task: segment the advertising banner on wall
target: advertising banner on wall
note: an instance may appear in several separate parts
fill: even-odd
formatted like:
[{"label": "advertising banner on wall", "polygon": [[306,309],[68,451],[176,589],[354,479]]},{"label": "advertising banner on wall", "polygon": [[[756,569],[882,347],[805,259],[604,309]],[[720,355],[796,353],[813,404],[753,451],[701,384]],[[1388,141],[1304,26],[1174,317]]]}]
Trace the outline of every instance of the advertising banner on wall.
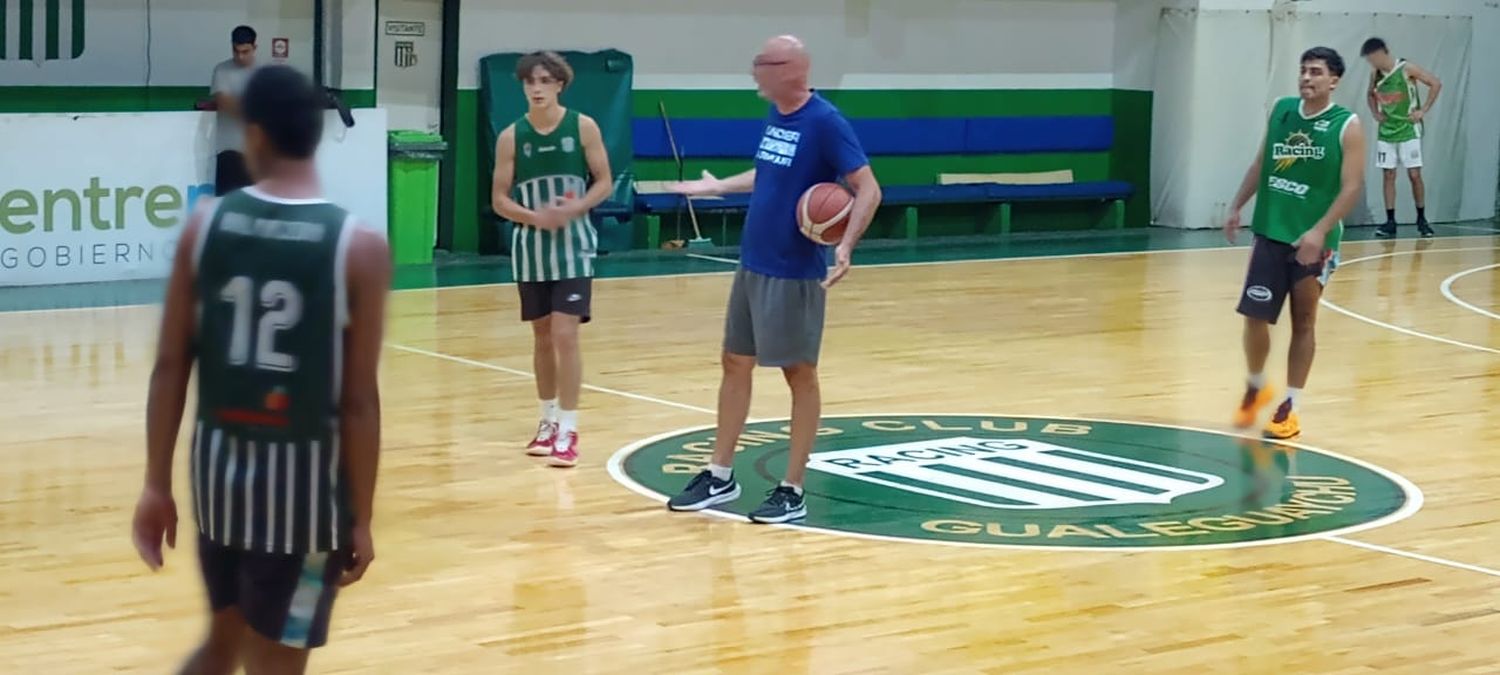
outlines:
[{"label": "advertising banner on wall", "polygon": [[[0,115],[0,203],[0,286],[77,283],[165,277],[168,273],[182,223],[198,199],[213,195],[213,115],[209,113],[164,113]],[[356,126],[346,129],[335,114],[330,113],[318,162],[327,198],[344,206],[381,233],[386,229],[386,130],[383,110],[356,110]]]}]

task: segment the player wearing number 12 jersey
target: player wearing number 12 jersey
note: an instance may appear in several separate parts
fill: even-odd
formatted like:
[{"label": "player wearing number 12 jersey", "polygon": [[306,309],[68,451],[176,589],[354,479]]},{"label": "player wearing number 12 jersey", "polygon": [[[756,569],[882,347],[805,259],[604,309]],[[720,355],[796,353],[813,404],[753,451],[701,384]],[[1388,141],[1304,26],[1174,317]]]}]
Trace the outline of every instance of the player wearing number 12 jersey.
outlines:
[{"label": "player wearing number 12 jersey", "polygon": [[309,649],[324,645],[336,590],[361,578],[374,556],[370,530],[379,442],[379,400],[376,374],[390,270],[385,239],[321,196],[313,160],[321,136],[325,97],[304,75],[286,67],[271,67],[254,74],[242,99],[247,161],[258,183],[197,207],[183,229],[169,282],[148,405],[148,463],[146,481],[134,518],[134,542],[141,556],[154,569],[162,565],[162,540],[175,547],[177,513],[172,491],[172,459],[192,368],[198,368],[197,413],[191,423],[191,507],[198,526],[198,553],[211,611],[208,635],[182,671],[229,674],[242,663],[248,673],[297,673],[305,670]]},{"label": "player wearing number 12 jersey", "polygon": [[1260,409],[1274,400],[1263,373],[1270,348],[1270,324],[1275,323],[1288,296],[1291,300],[1292,335],[1287,369],[1287,395],[1275,409],[1263,435],[1284,440],[1300,435],[1297,399],[1307,380],[1314,355],[1316,314],[1321,292],[1336,267],[1344,217],[1353,206],[1362,188],[1364,140],[1359,120],[1353,112],[1332,102],[1331,96],[1346,68],[1340,55],[1332,49],[1318,46],[1303,53],[1301,61],[1299,96],[1279,99],[1271,111],[1263,143],[1243,180],[1223,229],[1232,243],[1240,225],[1240,212],[1253,195],[1256,199],[1252,225],[1255,239],[1237,311],[1245,317],[1243,342],[1249,373],[1247,388],[1233,423],[1243,429],[1255,424]]}]

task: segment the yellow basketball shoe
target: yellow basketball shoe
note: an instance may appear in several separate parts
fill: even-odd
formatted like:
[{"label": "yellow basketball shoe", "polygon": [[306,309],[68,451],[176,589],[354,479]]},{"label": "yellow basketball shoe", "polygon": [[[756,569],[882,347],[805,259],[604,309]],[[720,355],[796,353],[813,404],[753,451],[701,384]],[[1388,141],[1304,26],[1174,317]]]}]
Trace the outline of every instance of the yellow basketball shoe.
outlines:
[{"label": "yellow basketball shoe", "polygon": [[1269,387],[1254,387],[1248,386],[1241,403],[1234,415],[1233,422],[1234,427],[1238,429],[1247,429],[1255,425],[1261,410],[1274,399],[1274,394]]},{"label": "yellow basketball shoe", "polygon": [[1300,436],[1300,423],[1297,412],[1293,408],[1291,400],[1287,398],[1278,407],[1263,432],[1264,437],[1277,440],[1288,440]]}]

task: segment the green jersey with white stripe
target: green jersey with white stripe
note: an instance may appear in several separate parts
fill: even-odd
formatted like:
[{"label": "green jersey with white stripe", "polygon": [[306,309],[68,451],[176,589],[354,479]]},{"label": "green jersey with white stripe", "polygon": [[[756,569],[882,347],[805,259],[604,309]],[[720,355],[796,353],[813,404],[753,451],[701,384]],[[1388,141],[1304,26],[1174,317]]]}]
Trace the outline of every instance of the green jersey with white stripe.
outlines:
[{"label": "green jersey with white stripe", "polygon": [[1399,143],[1419,138],[1421,134],[1420,123],[1411,121],[1411,114],[1421,107],[1419,94],[1416,85],[1407,74],[1407,62],[1402,60],[1388,73],[1376,73],[1377,79],[1373,87],[1375,96],[1384,120],[1380,123],[1378,131],[1378,140],[1389,143]]},{"label": "green jersey with white stripe", "polygon": [[[514,125],[515,148],[513,197],[522,207],[539,210],[560,199],[581,199],[588,190],[590,173],[580,135],[579,112],[570,109],[566,111],[558,127],[547,134],[539,133],[524,115]],[[557,231],[546,231],[527,224],[517,224],[512,232],[511,251],[514,279],[519,282],[540,282],[594,276],[592,261],[596,254],[598,236],[586,213]]]}]

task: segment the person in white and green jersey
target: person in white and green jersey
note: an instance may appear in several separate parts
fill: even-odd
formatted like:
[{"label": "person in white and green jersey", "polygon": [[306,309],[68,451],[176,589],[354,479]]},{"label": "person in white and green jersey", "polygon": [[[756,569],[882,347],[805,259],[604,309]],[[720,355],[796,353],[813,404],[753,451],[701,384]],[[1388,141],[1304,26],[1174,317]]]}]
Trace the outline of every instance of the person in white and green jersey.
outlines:
[{"label": "person in white and green jersey", "polygon": [[1270,113],[1262,141],[1233,200],[1223,231],[1232,243],[1241,225],[1241,211],[1253,196],[1256,200],[1251,228],[1255,235],[1237,311],[1244,316],[1243,346],[1248,368],[1247,388],[1233,418],[1235,427],[1244,429],[1256,424],[1261,409],[1275,399],[1263,373],[1271,346],[1270,325],[1277,321],[1285,302],[1290,298],[1291,338],[1287,363],[1287,390],[1262,432],[1267,438],[1288,439],[1299,436],[1298,396],[1307,383],[1314,356],[1317,309],[1324,288],[1338,264],[1344,218],[1358,200],[1363,187],[1365,138],[1356,113],[1332,101],[1332,94],[1346,70],[1342,57],[1332,48],[1315,47],[1302,53],[1298,96],[1279,98]]},{"label": "person in white and green jersey", "polygon": [[492,190],[493,211],[515,224],[511,241],[511,261],[520,297],[521,319],[533,325],[536,382],[542,415],[536,434],[525,450],[530,456],[546,456],[551,466],[572,467],[578,462],[577,412],[582,381],[579,328],[590,319],[593,265],[598,239],[588,213],[612,194],[613,179],[599,125],[591,117],[561,106],[559,96],[573,80],[573,70],[560,55],[552,52],[534,52],[519,59],[516,72],[528,101],[528,112],[501,133],[496,146]]},{"label": "person in white and green jersey", "polygon": [[[1394,58],[1383,39],[1373,36],[1362,45],[1361,54],[1374,69],[1366,99],[1378,125],[1376,164],[1384,172],[1384,200],[1387,218],[1377,231],[1377,236],[1390,237],[1395,236],[1397,225],[1395,219],[1396,173],[1398,163],[1406,168],[1410,179],[1417,213],[1416,225],[1421,236],[1429,237],[1434,234],[1425,217],[1425,187],[1421,171],[1423,164],[1421,142],[1425,118],[1437,99],[1442,87],[1441,81],[1433,74],[1407,61]],[[1426,85],[1428,90],[1425,102],[1418,89],[1418,83]]]}]

